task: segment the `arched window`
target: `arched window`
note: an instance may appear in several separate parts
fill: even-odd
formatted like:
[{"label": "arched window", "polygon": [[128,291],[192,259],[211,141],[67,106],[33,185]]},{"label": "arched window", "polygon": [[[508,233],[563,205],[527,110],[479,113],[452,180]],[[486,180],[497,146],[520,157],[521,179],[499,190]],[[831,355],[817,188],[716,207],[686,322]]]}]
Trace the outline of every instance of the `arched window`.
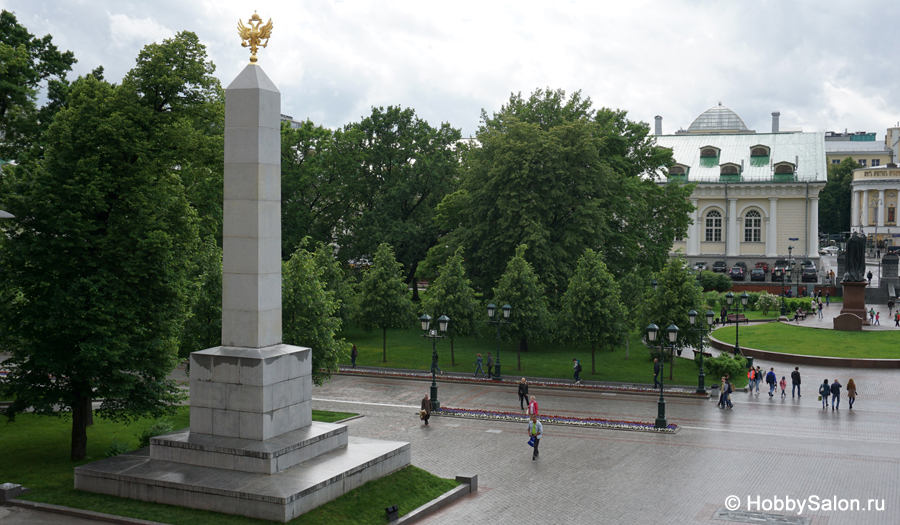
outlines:
[{"label": "arched window", "polygon": [[762,219],[761,215],[758,211],[752,210],[746,213],[744,217],[744,242],[761,242],[761,225]]},{"label": "arched window", "polygon": [[722,216],[718,210],[711,210],[706,215],[705,241],[710,242],[722,242]]}]

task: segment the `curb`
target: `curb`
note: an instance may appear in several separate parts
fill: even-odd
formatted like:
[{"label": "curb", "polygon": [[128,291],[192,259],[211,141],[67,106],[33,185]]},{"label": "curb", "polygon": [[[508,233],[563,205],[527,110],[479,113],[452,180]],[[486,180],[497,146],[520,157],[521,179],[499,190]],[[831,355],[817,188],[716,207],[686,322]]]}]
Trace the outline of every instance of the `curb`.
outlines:
[{"label": "curb", "polygon": [[[741,353],[746,356],[777,362],[827,367],[868,369],[875,368],[900,369],[900,360],[882,359],[848,358],[816,356],[772,352],[745,347],[741,347]],[[720,351],[729,352],[733,350],[734,346],[723,342],[710,336],[710,345]]]},{"label": "curb", "polygon": [[[540,419],[542,424],[574,428],[584,428],[598,430],[609,430],[631,432],[642,432],[660,434],[675,434],[679,432],[681,428],[678,424],[672,423],[677,428],[673,429],[659,430],[648,428],[642,428],[638,427],[630,428],[624,428],[611,426],[593,425],[576,425],[557,422],[550,419]],[[472,417],[461,415],[442,413],[439,411],[432,413],[432,417],[443,417],[484,421],[491,421],[505,423],[516,423],[521,424],[521,421],[507,420],[488,418]],[[641,423],[649,425],[652,423]],[[542,416],[538,415],[539,420]]]},{"label": "curb", "polygon": [[99,522],[127,525],[167,525],[160,522],[151,521],[107,514],[46,503],[34,502],[16,499],[6,500],[5,505],[17,507],[44,512],[64,515]]},{"label": "curb", "polygon": [[460,499],[469,494],[478,490],[478,476],[477,475],[460,475],[456,476],[456,480],[462,483],[462,484],[425,504],[411,511],[393,523],[404,524],[409,524],[414,523],[426,517],[444,507]]}]

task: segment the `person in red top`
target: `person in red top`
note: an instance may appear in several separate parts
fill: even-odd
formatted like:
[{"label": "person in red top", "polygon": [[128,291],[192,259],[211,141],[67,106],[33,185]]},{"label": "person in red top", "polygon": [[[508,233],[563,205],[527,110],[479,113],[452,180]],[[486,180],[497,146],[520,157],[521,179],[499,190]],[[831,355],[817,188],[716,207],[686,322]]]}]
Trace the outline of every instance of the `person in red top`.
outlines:
[{"label": "person in red top", "polygon": [[534,416],[538,415],[538,405],[534,396],[531,396],[531,400],[528,406],[528,413],[529,415]]}]

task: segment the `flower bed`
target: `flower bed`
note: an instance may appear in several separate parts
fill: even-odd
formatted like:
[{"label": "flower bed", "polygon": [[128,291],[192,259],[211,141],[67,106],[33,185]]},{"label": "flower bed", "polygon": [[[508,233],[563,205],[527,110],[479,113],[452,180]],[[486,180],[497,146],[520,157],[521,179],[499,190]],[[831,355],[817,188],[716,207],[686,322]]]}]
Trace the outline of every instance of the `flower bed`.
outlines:
[{"label": "flower bed", "polygon": [[[539,420],[545,424],[561,425],[622,430],[667,433],[675,433],[678,429],[677,425],[671,423],[664,429],[656,429],[653,423],[626,421],[616,421],[597,418],[582,418],[547,414],[538,416]],[[520,422],[525,423],[529,421],[529,416],[521,413],[507,412],[500,412],[481,410],[443,407],[431,413],[432,416],[442,416],[501,421]]]},{"label": "flower bed", "polygon": [[[658,389],[649,388],[586,384],[576,385],[571,382],[541,381],[528,381],[529,386],[560,388],[569,388],[593,391],[635,393],[659,393]],[[373,370],[371,369],[363,370],[347,368],[340,368],[339,373],[401,378],[414,379],[430,379],[432,375],[428,372],[404,372]],[[477,378],[448,375],[439,375],[440,382],[452,381],[491,384],[503,384],[513,386],[518,384],[519,380],[510,380],[504,379],[500,381],[484,378]],[[676,394],[682,396],[708,397],[706,394],[697,394],[695,390],[677,389],[670,388],[665,390],[665,394]]]}]

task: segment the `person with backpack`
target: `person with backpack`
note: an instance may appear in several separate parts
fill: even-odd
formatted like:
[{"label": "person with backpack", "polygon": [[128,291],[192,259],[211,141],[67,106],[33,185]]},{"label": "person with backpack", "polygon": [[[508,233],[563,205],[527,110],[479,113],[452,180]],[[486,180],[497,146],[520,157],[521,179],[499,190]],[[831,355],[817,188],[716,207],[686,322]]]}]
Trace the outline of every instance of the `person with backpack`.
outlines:
[{"label": "person with backpack", "polygon": [[792,399],[796,391],[797,396],[800,397],[800,393],[801,377],[799,371],[799,367],[795,367],[795,370],[791,373],[792,381]]},{"label": "person with backpack", "polygon": [[823,404],[822,408],[825,409],[828,405],[828,397],[831,392],[827,377],[819,388],[819,393],[822,400]]},{"label": "person with backpack", "polygon": [[575,358],[573,358],[573,364],[575,384],[579,386],[581,382],[580,378],[580,374],[582,370],[582,367],[579,361]]},{"label": "person with backpack", "polygon": [[772,397],[774,396],[774,392],[776,388],[777,384],[777,378],[774,372],[774,368],[770,368],[770,370],[766,376],[766,381],[770,388],[769,392],[769,396]]}]

